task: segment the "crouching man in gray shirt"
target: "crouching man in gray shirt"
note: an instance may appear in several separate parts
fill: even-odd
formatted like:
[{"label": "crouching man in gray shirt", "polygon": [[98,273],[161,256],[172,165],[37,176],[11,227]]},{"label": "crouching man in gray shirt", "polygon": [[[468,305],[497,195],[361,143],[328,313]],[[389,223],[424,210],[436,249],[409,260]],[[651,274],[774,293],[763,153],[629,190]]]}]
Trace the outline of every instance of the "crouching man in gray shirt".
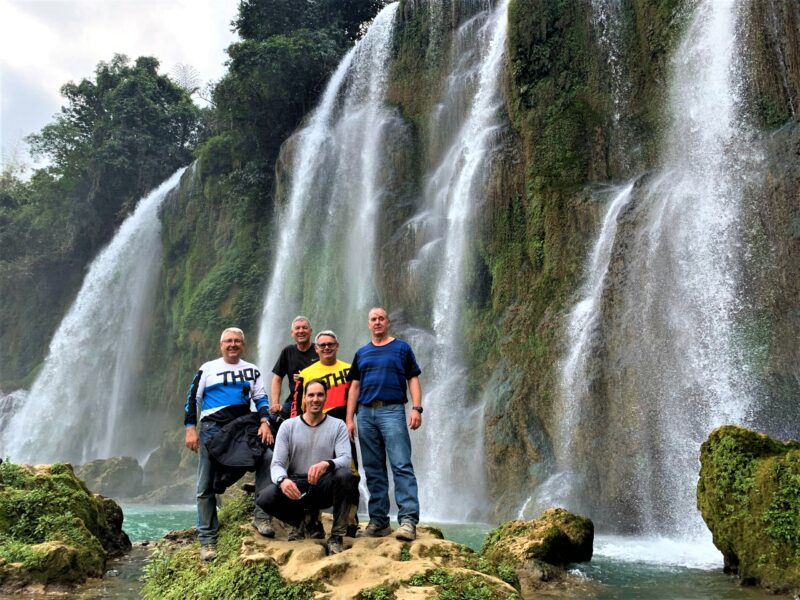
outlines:
[{"label": "crouching man in gray shirt", "polygon": [[333,505],[333,524],[328,542],[328,554],[336,554],[343,550],[343,537],[346,532],[348,509],[357,484],[357,479],[351,471],[351,448],[347,429],[343,421],[326,415],[323,411],[328,386],[324,380],[315,379],[308,382],[305,387],[303,415],[285,421],[281,426],[276,437],[271,467],[271,478],[273,482],[260,493],[256,505],[293,527],[298,527],[303,519],[305,509],[321,509]]}]

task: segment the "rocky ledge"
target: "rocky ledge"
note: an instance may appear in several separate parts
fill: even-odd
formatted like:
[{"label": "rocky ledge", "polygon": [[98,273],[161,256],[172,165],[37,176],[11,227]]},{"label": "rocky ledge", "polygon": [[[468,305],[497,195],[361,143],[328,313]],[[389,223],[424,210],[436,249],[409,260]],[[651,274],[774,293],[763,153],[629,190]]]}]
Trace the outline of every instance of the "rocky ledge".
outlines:
[{"label": "rocky ledge", "polygon": [[0,593],[24,593],[60,590],[84,581],[89,577],[102,577],[105,571],[106,559],[124,554],[131,546],[128,536],[121,529],[123,518],[121,509],[113,500],[91,493],[75,475],[69,464],[37,465],[17,465],[6,461],[0,464]]},{"label": "rocky ledge", "polygon": [[[248,498],[240,497],[227,503],[220,516],[222,524],[216,562],[201,563],[192,530],[175,534],[159,543],[146,570],[144,598],[196,598],[241,597],[343,599],[466,598],[495,599],[528,598],[545,589],[569,588],[581,595],[592,583],[567,571],[564,564],[588,559],[591,555],[592,522],[584,519],[583,536],[579,541],[575,537],[579,528],[570,526],[567,533],[563,523],[580,518],[563,511],[545,513],[539,520],[502,526],[490,534],[482,551],[478,553],[463,545],[444,539],[437,528],[421,525],[414,543],[401,542],[393,538],[345,538],[345,552],[327,557],[324,540],[286,541],[285,531],[279,528],[275,540],[260,537],[248,524],[251,504]],[[557,556],[560,564],[544,563],[534,548],[558,548]],[[506,552],[515,547],[519,552]]]},{"label": "rocky ledge", "polygon": [[783,443],[756,432],[733,426],[723,426],[713,431],[701,447],[701,467],[697,493],[698,507],[713,536],[714,545],[724,554],[724,571],[737,575],[744,584],[758,585],[772,591],[800,593],[800,443],[793,441]]}]

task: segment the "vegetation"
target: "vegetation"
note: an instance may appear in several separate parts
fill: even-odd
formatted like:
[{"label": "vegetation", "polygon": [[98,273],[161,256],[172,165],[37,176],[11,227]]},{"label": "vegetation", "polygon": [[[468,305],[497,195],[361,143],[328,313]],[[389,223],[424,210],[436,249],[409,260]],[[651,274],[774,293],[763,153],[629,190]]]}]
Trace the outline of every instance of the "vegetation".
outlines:
[{"label": "vegetation", "polygon": [[701,469],[697,493],[699,509],[713,535],[715,544],[723,554],[727,570],[736,573],[744,581],[777,590],[800,589],[800,444],[793,442],[784,444],[761,434],[733,426],[724,426],[714,431],[701,448]]},{"label": "vegetation", "polygon": [[220,527],[216,560],[211,564],[200,560],[196,544],[179,549],[171,553],[163,549],[156,549],[145,569],[142,596],[148,600],[190,599],[245,598],[278,598],[290,600],[304,600],[313,596],[313,590],[309,583],[288,584],[280,577],[277,566],[270,562],[246,563],[241,560],[239,554],[242,539],[247,531],[242,525],[252,514],[252,498],[243,494],[226,504],[220,512]]},{"label": "vegetation", "polygon": [[191,150],[197,138],[199,112],[185,91],[159,72],[157,59],[143,56],[133,62],[118,54],[111,61],[99,63],[93,78],[65,84],[61,90],[65,103],[55,121],[28,139],[34,152],[48,162],[25,182],[9,170],[0,175],[0,282],[5,303],[0,313],[0,329],[3,333],[0,354],[4,367],[0,388],[6,389],[27,383],[47,347],[47,343],[80,284],[84,268],[141,196],[191,159]]},{"label": "vegetation", "polygon": [[109,500],[95,497],[75,476],[70,465],[57,464],[35,470],[5,461],[0,464],[0,585],[17,587],[33,583],[73,583],[103,575],[107,555],[113,555],[130,548],[130,542],[120,529],[121,517],[118,506]]}]

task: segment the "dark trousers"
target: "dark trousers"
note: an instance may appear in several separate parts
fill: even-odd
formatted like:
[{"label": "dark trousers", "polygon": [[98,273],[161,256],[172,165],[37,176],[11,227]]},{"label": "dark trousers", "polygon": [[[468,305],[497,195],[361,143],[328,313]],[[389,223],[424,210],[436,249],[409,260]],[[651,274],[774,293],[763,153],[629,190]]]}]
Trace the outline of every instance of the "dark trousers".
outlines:
[{"label": "dark trousers", "polygon": [[305,496],[295,501],[285,496],[274,482],[261,491],[256,500],[257,505],[269,514],[294,527],[298,527],[303,520],[305,509],[317,510],[333,506],[333,525],[330,536],[342,536],[346,534],[348,510],[354,499],[358,498],[358,479],[349,467],[336,469],[333,473],[328,472],[321,476],[316,485],[310,485],[306,477],[290,477]]}]

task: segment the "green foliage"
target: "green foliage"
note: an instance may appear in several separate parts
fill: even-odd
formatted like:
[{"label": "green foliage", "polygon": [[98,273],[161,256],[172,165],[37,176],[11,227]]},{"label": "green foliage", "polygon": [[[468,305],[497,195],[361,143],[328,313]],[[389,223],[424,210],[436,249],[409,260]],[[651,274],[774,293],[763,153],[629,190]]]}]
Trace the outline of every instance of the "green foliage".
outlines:
[{"label": "green foliage", "polygon": [[400,556],[400,560],[403,561],[409,561],[411,558],[410,548],[408,544],[404,544],[401,549]]},{"label": "green foliage", "polygon": [[433,585],[437,587],[437,595],[432,597],[442,600],[515,600],[520,597],[515,593],[509,593],[505,590],[492,586],[486,579],[478,575],[471,575],[451,572],[445,569],[434,569],[425,573],[416,573],[409,581],[409,585],[417,587]]},{"label": "green foliage", "polygon": [[800,587],[800,467],[800,444],[793,442],[783,444],[764,435],[734,426],[725,426],[713,431],[701,448],[701,468],[697,494],[699,509],[713,535],[715,544],[725,556],[726,561],[741,578],[778,591]]},{"label": "green foliage", "polygon": [[241,527],[252,516],[252,500],[244,494],[225,505],[220,512],[220,527],[216,559],[212,566],[200,560],[196,546],[180,548],[172,553],[160,548],[154,552],[145,568],[142,595],[146,600],[166,600],[234,598],[258,599],[263,598],[278,598],[290,600],[305,600],[313,596],[313,587],[307,583],[288,584],[281,578],[277,566],[271,561],[245,563],[240,558],[239,553],[245,530]]},{"label": "green foliage", "polygon": [[361,590],[356,596],[356,600],[394,600],[396,596],[392,588],[384,585],[380,585],[375,587]]}]

